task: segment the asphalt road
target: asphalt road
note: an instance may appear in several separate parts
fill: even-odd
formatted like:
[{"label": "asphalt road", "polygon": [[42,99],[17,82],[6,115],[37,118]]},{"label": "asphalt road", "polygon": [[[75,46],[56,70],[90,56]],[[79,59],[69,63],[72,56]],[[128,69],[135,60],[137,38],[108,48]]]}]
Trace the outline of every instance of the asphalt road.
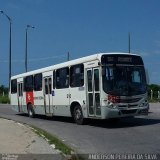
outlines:
[{"label": "asphalt road", "polygon": [[142,116],[135,118],[123,118],[117,123],[109,121],[93,120],[89,120],[86,125],[78,125],[73,122],[71,118],[57,117],[52,118],[48,118],[44,116],[38,116],[34,119],[30,118],[23,114],[18,114],[12,110],[9,105],[0,105],[0,117],[3,117],[11,119],[36,126],[41,128],[56,136],[63,141],[68,144],[78,152],[81,153],[160,153],[160,103],[155,104],[150,104],[150,114],[147,116]]}]

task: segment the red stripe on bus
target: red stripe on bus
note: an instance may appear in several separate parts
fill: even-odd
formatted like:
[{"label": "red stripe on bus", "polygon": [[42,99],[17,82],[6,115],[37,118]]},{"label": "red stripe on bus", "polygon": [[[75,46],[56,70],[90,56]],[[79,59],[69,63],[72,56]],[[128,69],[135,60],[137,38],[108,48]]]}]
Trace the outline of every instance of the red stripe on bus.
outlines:
[{"label": "red stripe on bus", "polygon": [[26,104],[31,103],[33,104],[31,105],[34,105],[34,101],[33,92],[26,92]]}]

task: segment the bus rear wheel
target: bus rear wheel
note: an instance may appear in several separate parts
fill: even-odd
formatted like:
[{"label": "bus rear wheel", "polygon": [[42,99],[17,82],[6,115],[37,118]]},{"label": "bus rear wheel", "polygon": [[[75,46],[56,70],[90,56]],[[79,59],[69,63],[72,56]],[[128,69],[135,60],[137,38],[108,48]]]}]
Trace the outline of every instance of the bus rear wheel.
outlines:
[{"label": "bus rear wheel", "polygon": [[75,122],[80,125],[84,124],[84,120],[82,110],[80,106],[78,105],[77,104],[74,108],[73,117]]},{"label": "bus rear wheel", "polygon": [[28,113],[29,117],[34,118],[35,117],[35,113],[32,105],[30,103],[28,106]]}]

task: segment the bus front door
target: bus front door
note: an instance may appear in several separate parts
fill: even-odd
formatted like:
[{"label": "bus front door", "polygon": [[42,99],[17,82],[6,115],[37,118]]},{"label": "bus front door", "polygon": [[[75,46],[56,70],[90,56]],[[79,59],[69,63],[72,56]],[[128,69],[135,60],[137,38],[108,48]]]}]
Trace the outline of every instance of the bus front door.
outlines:
[{"label": "bus front door", "polygon": [[23,107],[23,84],[24,83],[20,82],[18,84],[18,106],[19,112],[22,112],[23,110],[22,105]]},{"label": "bus front door", "polygon": [[45,77],[44,80],[44,100],[45,112],[46,114],[50,114],[51,113],[52,99],[52,92],[51,94],[52,90],[52,78],[50,77]]},{"label": "bus front door", "polygon": [[87,69],[87,100],[88,112],[89,116],[92,116],[97,117],[101,116],[100,99],[100,81],[99,68],[93,68],[91,69]]}]

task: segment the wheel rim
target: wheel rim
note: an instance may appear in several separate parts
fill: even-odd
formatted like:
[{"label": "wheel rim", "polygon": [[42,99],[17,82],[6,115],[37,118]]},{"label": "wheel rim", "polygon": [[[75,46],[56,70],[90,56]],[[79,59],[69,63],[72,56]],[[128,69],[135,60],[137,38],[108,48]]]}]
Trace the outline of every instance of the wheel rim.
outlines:
[{"label": "wheel rim", "polygon": [[82,115],[81,110],[79,109],[77,109],[75,113],[75,117],[77,120],[81,119]]},{"label": "wheel rim", "polygon": [[29,110],[29,115],[32,116],[33,114],[31,110]]}]

